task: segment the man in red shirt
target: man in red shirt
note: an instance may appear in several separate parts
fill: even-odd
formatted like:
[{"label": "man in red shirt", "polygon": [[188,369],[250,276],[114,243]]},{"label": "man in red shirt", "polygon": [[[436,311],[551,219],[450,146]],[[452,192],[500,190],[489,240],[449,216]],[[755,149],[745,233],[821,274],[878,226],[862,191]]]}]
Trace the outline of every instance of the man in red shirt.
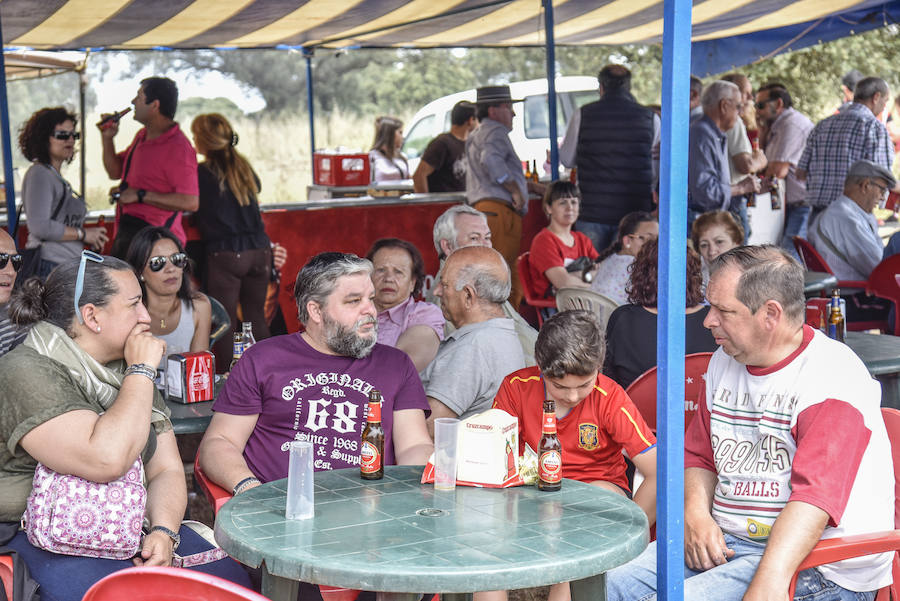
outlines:
[{"label": "man in red shirt", "polygon": [[[556,314],[543,323],[535,347],[537,366],[515,371],[504,379],[492,405],[517,417],[519,421],[520,455],[526,443],[536,450],[541,436],[542,407],[544,399],[553,399],[556,405],[558,435],[562,448],[563,476],[595,485],[625,496],[631,496],[623,453],[624,448],[644,479],[632,498],[645,512],[651,525],[656,521],[656,439],[645,421],[621,386],[600,373],[605,351],[602,329],[591,311],[571,310]],[[568,583],[551,586],[550,601],[568,599]]]},{"label": "man in red shirt", "polygon": [[111,196],[117,204],[116,222],[117,230],[110,255],[124,258],[131,240],[140,229],[149,225],[168,227],[185,244],[186,237],[181,221],[181,211],[196,211],[198,207],[198,185],[196,152],[174,119],[178,94],[176,84],[168,78],[152,77],[143,80],[136,96],[132,101],[135,120],[144,125],[126,150],[116,154],[114,138],[118,131],[118,121],[103,121],[110,115],[103,115],[99,126],[102,138],[104,166],[110,179],[122,179],[121,183],[111,190]]}]

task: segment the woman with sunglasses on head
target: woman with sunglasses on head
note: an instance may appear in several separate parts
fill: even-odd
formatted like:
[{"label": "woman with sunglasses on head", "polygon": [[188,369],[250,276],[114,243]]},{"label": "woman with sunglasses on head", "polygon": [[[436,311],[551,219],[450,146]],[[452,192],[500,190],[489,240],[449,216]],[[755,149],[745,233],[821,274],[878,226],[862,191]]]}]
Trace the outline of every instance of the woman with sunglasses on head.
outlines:
[{"label": "woman with sunglasses on head", "polygon": [[624,216],[619,222],[617,237],[614,243],[602,252],[598,258],[598,269],[592,284],[592,289],[621,305],[627,303],[626,287],[629,276],[629,269],[643,245],[647,242],[658,237],[659,228],[656,216],[646,212],[632,212]]},{"label": "woman with sunglasses on head", "polygon": [[[273,267],[279,269],[284,260],[277,246],[274,250],[265,230],[259,208],[260,182],[250,164],[236,149],[238,138],[227,119],[218,113],[197,115],[191,126],[195,147],[206,158],[198,167],[199,189],[199,209],[195,217],[206,246],[205,271],[201,279],[209,295],[222,303],[232,323],[232,331],[240,331],[237,309],[240,302],[242,321],[252,322],[254,338],[258,341],[269,337],[270,333],[265,316],[265,302]],[[232,353],[232,336],[223,336],[214,347],[220,367],[227,367]]]},{"label": "woman with sunglasses on head", "polygon": [[[177,237],[167,228],[156,226],[148,226],[139,231],[130,244],[126,258],[137,276],[143,293],[143,303],[147,308],[150,319],[150,332],[167,343],[167,354],[199,351],[208,349],[211,324],[211,306],[207,297],[194,289],[190,277],[190,263]],[[165,369],[164,357],[159,365],[160,369]]]},{"label": "woman with sunglasses on head", "polygon": [[[208,550],[212,547],[182,523],[187,497],[183,468],[166,406],[152,383],[156,365],[165,354],[166,345],[149,331],[150,318],[141,300],[141,288],[130,265],[120,260],[84,252],[81,259],[66,260],[43,281],[31,277],[10,299],[10,317],[20,325],[32,325],[25,341],[0,359],[0,513],[0,543],[17,551],[41,587],[41,598],[62,601],[79,601],[93,583],[110,573],[135,565],[171,565],[175,549],[182,556]],[[144,515],[148,528],[132,560],[99,559],[82,554],[65,555],[44,549],[50,545],[19,530],[18,525],[25,511],[38,462],[50,470],[90,481],[84,485],[95,489],[134,470],[139,456],[142,460],[146,495]],[[100,525],[134,506],[127,498],[118,505],[111,492],[107,499],[89,507],[77,503],[78,524],[64,538],[102,548],[112,540],[122,544],[117,534]],[[241,567],[227,559],[204,565],[198,569],[248,585],[248,580]],[[27,526],[44,531],[43,520]],[[79,494],[69,489],[66,500]]]},{"label": "woman with sunglasses on head", "polygon": [[71,186],[61,175],[63,162],[71,162],[74,157],[75,145],[81,134],[75,131],[77,116],[62,107],[42,109],[33,114],[20,131],[18,142],[23,155],[32,163],[22,181],[22,195],[29,233],[25,249],[39,249],[34,259],[39,261],[32,273],[44,279],[58,263],[77,257],[86,245],[100,251],[107,241],[106,229],[101,227],[85,229],[83,225],[87,210],[84,200],[74,192]]}]

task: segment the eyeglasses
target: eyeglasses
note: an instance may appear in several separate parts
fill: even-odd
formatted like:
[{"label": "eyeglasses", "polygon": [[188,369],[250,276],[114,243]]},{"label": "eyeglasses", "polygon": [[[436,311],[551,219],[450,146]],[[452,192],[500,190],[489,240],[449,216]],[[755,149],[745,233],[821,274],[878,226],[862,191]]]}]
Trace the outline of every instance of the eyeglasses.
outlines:
[{"label": "eyeglasses", "polygon": [[768,104],[775,101],[777,99],[773,99],[772,98],[761,101],[755,103],[755,108],[758,110],[763,110],[766,106]]},{"label": "eyeglasses", "polygon": [[168,257],[160,256],[151,257],[148,262],[148,266],[152,272],[158,272],[163,269],[167,261],[171,262],[176,268],[184,268],[187,263],[187,257],[185,253],[179,252]]},{"label": "eyeglasses", "polygon": [[70,138],[76,140],[80,140],[80,133],[73,131],[54,131],[52,137],[58,140],[65,141],[69,140]]},{"label": "eyeglasses", "polygon": [[[883,197],[888,195],[890,189],[886,186],[884,186],[873,180],[870,180],[870,183],[880,189],[882,198]],[[5,266],[4,262],[0,267]]]},{"label": "eyeglasses", "polygon": [[98,263],[104,263],[104,257],[88,250],[82,251],[79,267],[77,274],[75,289],[74,302],[75,313],[80,324],[84,324],[84,320],[79,309],[79,302],[83,291],[85,268],[88,260]]},{"label": "eyeglasses", "polygon": [[14,271],[18,272],[23,264],[23,256],[19,254],[0,253],[0,270],[5,269],[8,264],[11,260]]}]

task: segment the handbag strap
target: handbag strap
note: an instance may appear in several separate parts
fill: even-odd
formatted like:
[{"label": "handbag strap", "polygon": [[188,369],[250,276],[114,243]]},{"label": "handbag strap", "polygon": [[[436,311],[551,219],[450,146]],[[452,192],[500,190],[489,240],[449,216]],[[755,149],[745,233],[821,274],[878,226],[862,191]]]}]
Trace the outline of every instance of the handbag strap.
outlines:
[{"label": "handbag strap", "polygon": [[[59,199],[55,208],[50,217],[50,221],[55,221],[65,202],[68,183],[63,180],[63,192]],[[14,229],[12,235],[13,239],[15,239],[19,229],[21,213],[25,204],[23,200],[16,214],[16,220]],[[51,169],[53,167],[46,166]]]}]

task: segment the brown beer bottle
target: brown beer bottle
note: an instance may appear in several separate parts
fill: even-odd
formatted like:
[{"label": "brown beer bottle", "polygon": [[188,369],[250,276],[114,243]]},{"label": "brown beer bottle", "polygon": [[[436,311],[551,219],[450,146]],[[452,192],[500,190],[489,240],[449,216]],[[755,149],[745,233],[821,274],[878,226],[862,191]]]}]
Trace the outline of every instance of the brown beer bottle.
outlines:
[{"label": "brown beer bottle", "polygon": [[229,368],[229,372],[233,370],[238,362],[241,358],[245,349],[243,336],[242,332],[235,332],[233,338],[233,358]]},{"label": "brown beer bottle", "polygon": [[547,398],[543,403],[542,436],[539,443],[538,456],[538,489],[544,491],[556,491],[561,489],[562,467],[561,446],[557,434],[557,426],[555,408],[555,402]]},{"label": "brown beer bottle", "polygon": [[531,177],[533,182],[538,183],[539,181],[539,175],[538,168],[535,160],[532,161]]},{"label": "brown beer bottle", "polygon": [[829,312],[827,327],[827,334],[829,337],[842,342],[844,341],[844,318],[841,310],[839,289],[834,289]]},{"label": "brown beer bottle", "polygon": [[362,479],[371,480],[383,479],[384,474],[384,431],[381,421],[382,397],[378,390],[373,389],[369,395],[367,410],[367,421],[362,433],[360,456],[360,473]]}]

